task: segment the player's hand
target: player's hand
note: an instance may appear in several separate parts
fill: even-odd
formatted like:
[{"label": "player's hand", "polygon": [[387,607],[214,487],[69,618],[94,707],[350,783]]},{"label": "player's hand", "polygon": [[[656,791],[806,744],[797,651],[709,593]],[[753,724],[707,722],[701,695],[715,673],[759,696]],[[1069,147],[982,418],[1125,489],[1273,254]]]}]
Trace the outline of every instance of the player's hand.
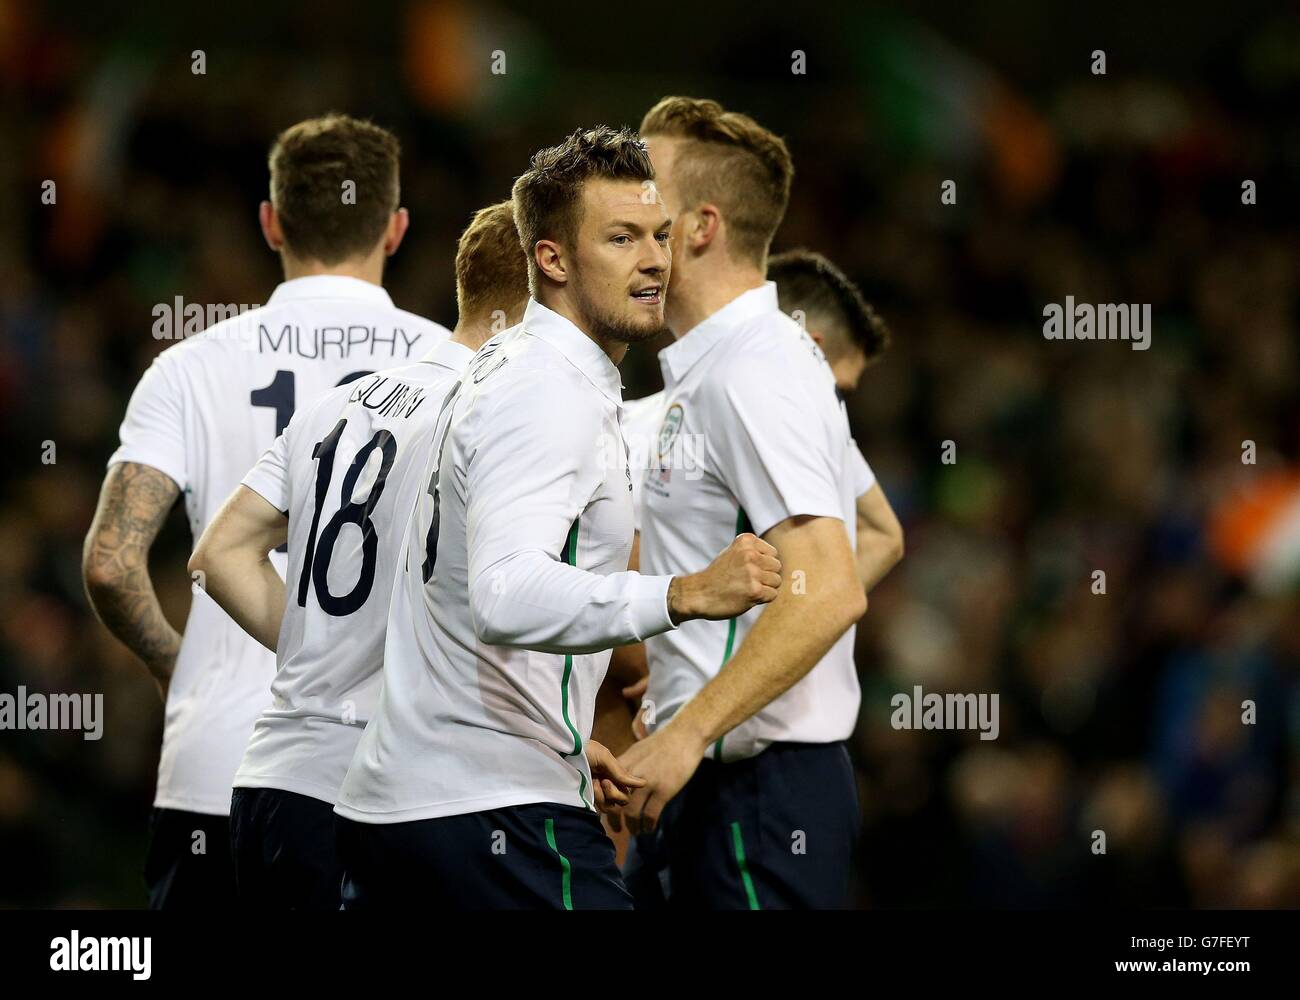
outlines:
[{"label": "player's hand", "polygon": [[757,604],[772,602],[781,584],[781,567],[776,548],[751,533],[742,533],[703,571],[683,577],[675,577],[669,587],[669,607],[675,621],[680,622],[692,619],[725,620],[742,614]]},{"label": "player's hand", "polygon": [[610,816],[611,825],[617,830],[621,828],[618,824],[618,812],[628,803],[630,793],[645,784],[645,780],[628,771],[604,745],[589,739],[586,745],[586,755],[592,777],[593,797],[597,811]]},{"label": "player's hand", "polygon": [[[650,832],[655,829],[664,808],[694,774],[703,758],[705,749],[681,727],[675,727],[670,723],[629,748],[620,759],[624,766],[645,777],[644,785],[633,792],[622,813],[632,834]],[[611,824],[618,824],[618,817],[611,817]]]}]

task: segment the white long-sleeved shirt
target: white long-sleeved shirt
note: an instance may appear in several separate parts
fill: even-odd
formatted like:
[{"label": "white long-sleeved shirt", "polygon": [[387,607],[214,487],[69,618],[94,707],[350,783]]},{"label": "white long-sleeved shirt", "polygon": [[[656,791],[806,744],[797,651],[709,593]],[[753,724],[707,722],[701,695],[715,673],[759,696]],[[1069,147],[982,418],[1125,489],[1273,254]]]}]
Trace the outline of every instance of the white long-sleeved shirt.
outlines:
[{"label": "white long-sleeved shirt", "polygon": [[629,470],[619,422],[622,399],[618,370],[598,346],[567,319],[531,301],[522,324],[494,338],[479,352],[435,431],[425,491],[408,526],[405,560],[394,581],[380,705],[357,748],[335,811],[361,822],[384,823],[433,818],[536,802],[591,806],[591,780],[583,749],[593,721],[595,697],[614,645],[634,642],[673,628],[666,603],[670,576],[650,577],[626,570],[633,530]]}]

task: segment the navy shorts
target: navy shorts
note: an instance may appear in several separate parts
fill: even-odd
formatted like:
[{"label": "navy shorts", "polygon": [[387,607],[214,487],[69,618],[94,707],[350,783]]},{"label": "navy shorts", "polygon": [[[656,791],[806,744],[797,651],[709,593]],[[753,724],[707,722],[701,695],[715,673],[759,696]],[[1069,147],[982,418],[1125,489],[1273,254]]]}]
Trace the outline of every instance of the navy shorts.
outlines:
[{"label": "navy shorts", "polygon": [[551,803],[537,803],[453,816],[392,824],[359,823],[337,816],[339,850],[345,868],[343,909],[632,909],[632,902],[616,866],[614,848],[594,811]]},{"label": "navy shorts", "polygon": [[218,911],[234,909],[236,903],[234,877],[230,849],[230,827],[228,817],[155,807],[151,816],[149,844],[144,873],[149,908],[155,910]]},{"label": "navy shorts", "polygon": [[664,810],[654,833],[637,837],[625,870],[638,909],[840,909],[848,902],[853,850],[860,828],[855,777],[844,743],[824,744],[774,743],[755,757],[720,764],[708,759]]},{"label": "navy shorts", "polygon": [[342,870],[337,856],[335,821],[332,804],[311,797],[276,788],[238,788],[233,791],[230,824],[236,886],[241,906],[273,911],[294,910],[339,910]]}]

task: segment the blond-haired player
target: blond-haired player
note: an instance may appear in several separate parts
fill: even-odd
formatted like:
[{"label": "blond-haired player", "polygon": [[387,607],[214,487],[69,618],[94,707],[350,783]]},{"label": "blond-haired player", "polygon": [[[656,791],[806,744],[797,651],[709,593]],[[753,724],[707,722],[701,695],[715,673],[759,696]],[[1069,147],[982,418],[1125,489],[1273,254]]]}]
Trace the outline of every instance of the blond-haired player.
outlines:
[{"label": "blond-haired player", "polygon": [[[844,902],[858,815],[853,774],[845,743],[856,721],[860,694],[852,656],[853,627],[867,606],[854,558],[855,493],[850,461],[854,446],[829,366],[815,343],[779,306],[776,287],[766,279],[768,248],[785,212],[794,169],[785,142],[751,118],[707,100],[671,96],[648,111],[641,125],[672,222],[673,276],[664,316],[677,341],[660,352],[665,406],[652,467],[645,475],[639,565],[645,573],[674,573],[740,532],[752,531],[774,546],[788,571],[775,601],[727,621],[693,622],[647,641],[652,731],[620,758],[647,783],[633,792],[627,813],[634,831],[660,831],[671,905],[719,908],[834,907]],[[683,468],[686,440],[699,464]]]}]

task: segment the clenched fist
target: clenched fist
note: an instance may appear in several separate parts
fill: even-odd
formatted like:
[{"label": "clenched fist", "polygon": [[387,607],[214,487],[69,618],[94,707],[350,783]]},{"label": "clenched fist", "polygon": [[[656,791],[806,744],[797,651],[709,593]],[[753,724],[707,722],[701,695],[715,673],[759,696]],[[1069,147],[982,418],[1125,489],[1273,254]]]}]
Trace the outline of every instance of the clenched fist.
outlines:
[{"label": "clenched fist", "polygon": [[752,533],[742,533],[700,573],[673,579],[668,591],[669,609],[677,623],[692,619],[725,620],[741,615],[757,604],[772,602],[781,584],[781,565],[775,548]]}]

